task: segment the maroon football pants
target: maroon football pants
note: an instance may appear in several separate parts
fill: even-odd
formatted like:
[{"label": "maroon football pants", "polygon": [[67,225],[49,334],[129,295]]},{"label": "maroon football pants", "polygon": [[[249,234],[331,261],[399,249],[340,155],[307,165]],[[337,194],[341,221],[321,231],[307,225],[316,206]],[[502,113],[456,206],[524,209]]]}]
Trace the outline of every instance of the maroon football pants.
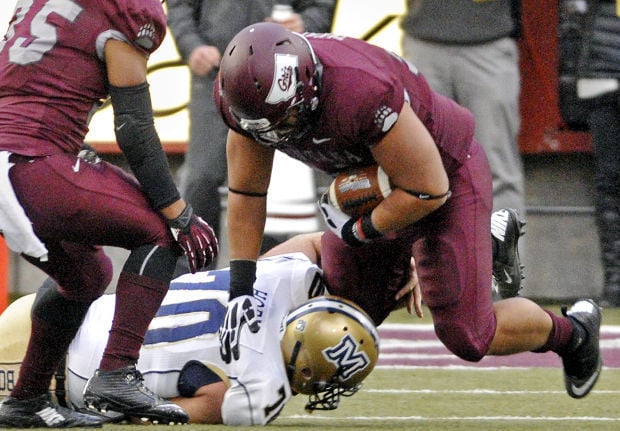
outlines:
[{"label": "maroon football pants", "polygon": [[478,361],[485,355],[494,336],[496,325],[491,292],[492,278],[492,242],[490,230],[490,218],[492,210],[492,181],[487,159],[479,144],[473,142],[466,162],[449,174],[451,196],[441,208],[391,238],[384,238],[356,248],[349,247],[330,231],[323,235],[322,254],[321,260],[330,293],[351,299],[367,311],[376,323],[380,324],[396,306],[395,295],[407,280],[409,261],[412,253],[415,259],[424,302],[430,308],[437,336],[452,352],[465,360]]},{"label": "maroon football pants", "polygon": [[165,247],[173,247],[175,243],[164,220],[150,205],[135,179],[116,166],[104,162],[90,164],[67,153],[17,162],[10,170],[10,177],[17,197],[33,225],[34,232],[45,244],[49,251],[48,262],[40,262],[36,259],[27,259],[59,282],[61,291],[67,298],[79,301],[89,302],[101,294],[111,279],[113,267],[100,246],[114,246],[130,250],[145,244],[155,244]]}]

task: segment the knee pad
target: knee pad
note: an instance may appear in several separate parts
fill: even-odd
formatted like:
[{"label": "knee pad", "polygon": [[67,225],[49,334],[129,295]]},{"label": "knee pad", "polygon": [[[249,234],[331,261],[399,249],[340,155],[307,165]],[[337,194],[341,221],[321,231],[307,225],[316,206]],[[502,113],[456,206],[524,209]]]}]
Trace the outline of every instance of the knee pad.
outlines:
[{"label": "knee pad", "polygon": [[80,302],[68,299],[62,296],[58,290],[58,285],[52,278],[47,278],[37,293],[31,311],[32,315],[58,328],[74,330],[80,326],[87,312],[91,302]]},{"label": "knee pad", "polygon": [[169,282],[172,278],[173,273],[175,268],[178,256],[174,250],[155,245],[145,245],[132,250],[124,266],[123,271],[135,274],[142,275],[165,282]]}]

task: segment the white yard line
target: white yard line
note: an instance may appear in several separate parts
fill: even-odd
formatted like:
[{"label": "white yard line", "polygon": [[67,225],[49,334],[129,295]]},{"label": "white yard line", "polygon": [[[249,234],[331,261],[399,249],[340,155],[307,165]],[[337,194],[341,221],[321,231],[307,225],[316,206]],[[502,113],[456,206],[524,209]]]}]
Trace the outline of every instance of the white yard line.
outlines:
[{"label": "white yard line", "polygon": [[508,421],[512,420],[517,421],[526,421],[535,422],[539,421],[570,422],[578,421],[585,422],[620,422],[620,418],[608,417],[578,416],[564,416],[560,417],[548,416],[453,416],[440,417],[422,416],[348,416],[344,417],[322,416],[315,413],[311,415],[293,415],[281,416],[282,419],[298,419],[336,422],[341,421],[422,421],[430,422],[451,421]]},{"label": "white yard line", "polygon": [[[497,390],[482,389],[462,390],[448,390],[422,389],[418,390],[402,389],[362,389],[363,393],[397,394],[460,394],[483,395],[532,395],[547,394],[552,395],[559,394],[564,395],[567,393],[562,390]],[[620,394],[620,390],[595,390],[596,394]]]}]

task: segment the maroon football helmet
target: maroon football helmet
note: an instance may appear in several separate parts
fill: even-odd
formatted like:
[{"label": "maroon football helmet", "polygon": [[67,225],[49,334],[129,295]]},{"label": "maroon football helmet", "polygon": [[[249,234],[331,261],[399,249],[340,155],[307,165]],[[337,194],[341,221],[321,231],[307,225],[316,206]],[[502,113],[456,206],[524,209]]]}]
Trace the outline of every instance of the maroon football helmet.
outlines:
[{"label": "maroon football helmet", "polygon": [[276,146],[299,139],[311,128],[313,114],[317,110],[321,76],[321,66],[306,38],[300,34],[288,30],[276,23],[258,23],[247,27],[241,31],[231,40],[224,53],[220,67],[218,86],[222,113],[229,121],[234,121],[237,126],[253,136],[258,142],[270,146]]}]

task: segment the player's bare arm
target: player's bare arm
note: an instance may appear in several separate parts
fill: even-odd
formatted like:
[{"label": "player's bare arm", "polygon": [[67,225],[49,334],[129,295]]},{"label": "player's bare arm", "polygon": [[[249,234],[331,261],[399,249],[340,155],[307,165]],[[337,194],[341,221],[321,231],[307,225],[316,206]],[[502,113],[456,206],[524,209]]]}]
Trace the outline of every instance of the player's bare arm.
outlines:
[{"label": "player's bare arm", "polygon": [[222,424],[222,418],[221,407],[225,393],[229,386],[222,381],[201,386],[196,392],[193,397],[176,397],[169,400],[180,406],[188,413],[190,419],[190,423],[205,424]]},{"label": "player's bare arm", "polygon": [[266,218],[266,196],[270,179],[274,150],[260,145],[250,139],[231,130],[228,135],[227,144],[227,152],[229,192],[228,197],[228,216],[230,251],[230,259],[250,259],[255,260],[259,254],[263,231]]},{"label": "player's bare arm", "polygon": [[[448,178],[438,151],[432,137],[409,105],[405,103],[395,124],[390,131],[372,150],[374,158],[385,171],[395,187],[393,191],[372,213],[372,220],[376,229],[383,233],[392,232],[415,222],[439,208],[446,201],[449,188]],[[421,199],[410,192],[438,197],[430,199]]]},{"label": "player's bare arm", "polygon": [[324,232],[312,232],[310,233],[304,233],[296,235],[275,246],[263,254],[261,257],[267,257],[290,253],[297,252],[301,252],[309,258],[311,262],[318,264],[320,267],[321,247],[321,239]]}]

